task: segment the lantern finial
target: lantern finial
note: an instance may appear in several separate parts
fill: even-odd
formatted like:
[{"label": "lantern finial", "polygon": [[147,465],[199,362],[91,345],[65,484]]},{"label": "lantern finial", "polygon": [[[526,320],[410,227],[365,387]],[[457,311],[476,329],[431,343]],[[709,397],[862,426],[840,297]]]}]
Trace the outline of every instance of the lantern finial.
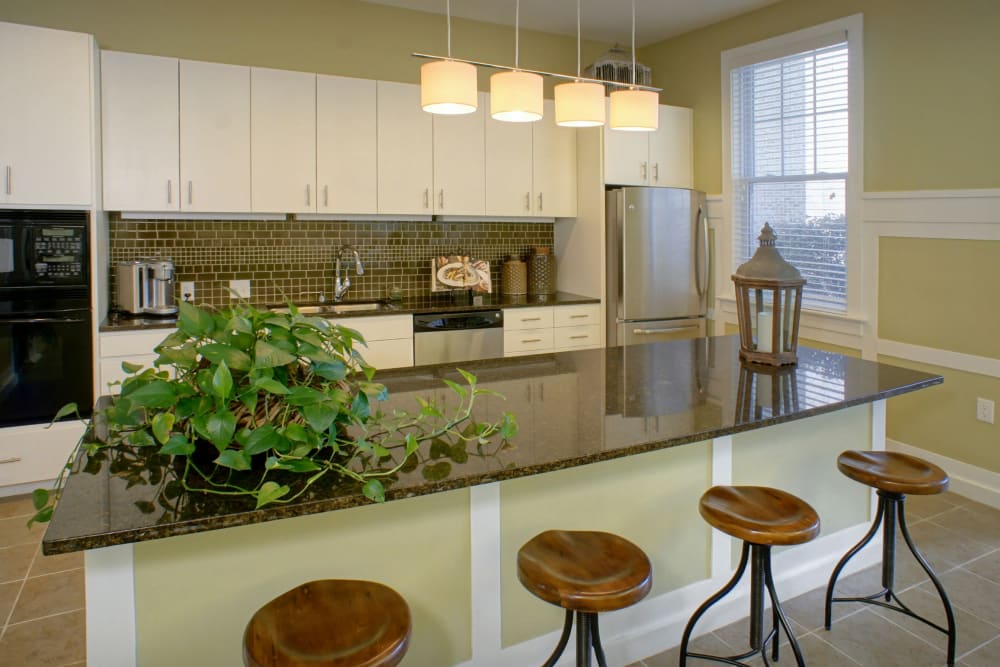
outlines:
[{"label": "lantern finial", "polygon": [[764,246],[771,247],[775,246],[777,235],[766,221],[758,238],[760,246]]}]

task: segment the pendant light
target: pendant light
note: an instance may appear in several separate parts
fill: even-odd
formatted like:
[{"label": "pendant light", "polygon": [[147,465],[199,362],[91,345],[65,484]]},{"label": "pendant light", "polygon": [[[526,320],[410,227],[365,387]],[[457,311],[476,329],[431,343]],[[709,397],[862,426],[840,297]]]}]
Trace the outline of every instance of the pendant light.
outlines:
[{"label": "pendant light", "polygon": [[421,66],[421,105],[423,110],[433,114],[454,115],[471,113],[477,110],[478,102],[477,69],[471,64],[451,59],[451,39],[450,0],[446,0],[448,58],[427,63]]},{"label": "pendant light", "polygon": [[491,117],[496,120],[511,122],[530,122],[540,120],[543,115],[543,80],[539,74],[519,70],[519,0],[516,0],[515,21],[515,62],[513,70],[493,74],[490,79],[491,95]]},{"label": "pendant light", "polygon": [[554,86],[556,125],[570,127],[590,127],[603,125],[605,121],[605,107],[604,88],[601,84],[581,81],[581,39],[580,16],[580,0],[577,1],[577,80]]},{"label": "pendant light", "polygon": [[632,65],[631,72],[632,84],[629,88],[615,91],[610,94],[610,128],[615,130],[632,131],[655,131],[658,127],[658,107],[659,103],[658,94],[649,90],[636,88],[635,83],[635,0],[632,0]]}]

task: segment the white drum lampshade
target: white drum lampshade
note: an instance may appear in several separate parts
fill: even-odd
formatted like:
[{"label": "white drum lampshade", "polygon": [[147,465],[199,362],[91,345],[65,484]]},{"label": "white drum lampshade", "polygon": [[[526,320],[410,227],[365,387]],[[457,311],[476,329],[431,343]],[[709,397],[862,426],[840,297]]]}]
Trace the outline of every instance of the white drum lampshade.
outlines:
[{"label": "white drum lampshade", "polygon": [[490,79],[491,95],[491,115],[495,120],[510,122],[530,122],[540,120],[543,116],[543,83],[541,75],[515,70],[493,74]]},{"label": "white drum lampshade", "polygon": [[634,89],[623,89],[615,91],[610,94],[610,128],[615,130],[634,131],[655,131],[658,127],[658,110],[659,98],[656,92]]},{"label": "white drum lampshade", "polygon": [[477,69],[472,64],[450,60],[441,60],[422,64],[421,69],[421,105],[423,110],[433,114],[453,115],[471,113],[477,109],[478,102]]},{"label": "white drum lampshade", "polygon": [[554,86],[555,114],[556,125],[571,127],[590,127],[603,125],[605,121],[605,105],[604,88],[602,84],[579,81],[575,81]]}]

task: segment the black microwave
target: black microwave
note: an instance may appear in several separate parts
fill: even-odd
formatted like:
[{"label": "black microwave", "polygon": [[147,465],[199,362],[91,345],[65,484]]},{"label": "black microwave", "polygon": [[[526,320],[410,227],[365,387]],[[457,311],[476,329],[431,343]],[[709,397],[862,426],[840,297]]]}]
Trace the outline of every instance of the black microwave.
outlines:
[{"label": "black microwave", "polygon": [[89,281],[88,213],[84,211],[66,211],[0,210],[0,287],[86,286]]}]

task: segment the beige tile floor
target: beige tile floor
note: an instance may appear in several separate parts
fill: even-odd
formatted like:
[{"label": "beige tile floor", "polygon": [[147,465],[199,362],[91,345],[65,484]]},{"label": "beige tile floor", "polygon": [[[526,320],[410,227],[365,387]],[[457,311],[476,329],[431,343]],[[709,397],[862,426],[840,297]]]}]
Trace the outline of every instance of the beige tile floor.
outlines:
[{"label": "beige tile floor", "polygon": [[[958,637],[956,664],[965,667],[1000,667],[1000,511],[948,492],[939,496],[907,498],[906,509],[910,533],[941,579],[954,605]],[[823,628],[824,589],[816,589],[782,604],[791,621],[808,667],[916,667],[945,665],[946,636],[900,614],[868,605],[845,603],[834,605],[834,622],[830,632]],[[907,605],[944,626],[945,617],[932,585],[900,539],[897,551],[897,591]],[[692,649],[707,654],[733,655],[747,650],[748,623],[744,620],[697,638]],[[880,573],[876,566],[841,581],[837,593],[866,594],[878,592]],[[679,664],[677,648],[635,663],[631,667],[674,667]],[[779,665],[795,665],[794,657],[788,649],[782,651]],[[710,665],[719,663],[690,659],[687,665]],[[764,665],[759,656],[751,665]]]},{"label": "beige tile floor", "polygon": [[[43,528],[26,529],[25,524],[33,510],[27,497],[0,499],[0,666],[20,667],[85,665],[83,560],[80,554],[46,557],[39,552]],[[952,598],[958,621],[958,664],[964,667],[1000,666],[1000,512],[951,493],[940,496],[908,498],[907,507],[912,535],[938,572]],[[842,604],[835,606],[835,621],[831,632],[822,628],[822,590],[815,590],[784,603],[810,667],[915,667],[944,664],[945,640],[940,634],[898,614],[867,606]],[[897,567],[898,589],[905,602],[943,624],[943,616],[931,585],[912,557],[901,550]],[[745,622],[739,622],[698,638],[694,648],[702,652],[731,654],[742,651],[747,633]],[[877,569],[871,568],[843,581],[843,591],[873,593],[878,579]],[[672,667],[678,664],[676,649],[637,662],[631,667]],[[780,664],[795,664],[790,653],[785,650]],[[690,660],[689,665],[719,664]]]}]

